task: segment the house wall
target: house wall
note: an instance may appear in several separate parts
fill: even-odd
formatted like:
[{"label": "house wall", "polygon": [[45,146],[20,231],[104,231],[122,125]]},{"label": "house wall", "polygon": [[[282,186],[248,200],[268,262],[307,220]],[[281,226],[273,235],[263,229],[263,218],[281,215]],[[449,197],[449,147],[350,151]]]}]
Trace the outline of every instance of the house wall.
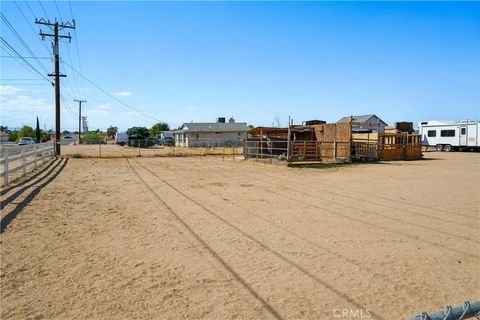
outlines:
[{"label": "house wall", "polygon": [[186,147],[204,147],[206,146],[219,147],[235,145],[242,145],[243,141],[244,132],[200,132],[196,133],[192,132],[177,133],[175,136],[176,145]]}]

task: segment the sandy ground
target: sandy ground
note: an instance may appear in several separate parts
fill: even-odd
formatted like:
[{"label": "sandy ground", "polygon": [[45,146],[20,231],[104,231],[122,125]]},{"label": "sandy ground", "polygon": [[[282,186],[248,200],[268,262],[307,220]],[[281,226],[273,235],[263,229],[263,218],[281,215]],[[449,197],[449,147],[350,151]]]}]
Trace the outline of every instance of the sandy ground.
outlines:
[{"label": "sandy ground", "polygon": [[114,144],[90,145],[85,144],[79,145],[70,144],[61,147],[61,154],[65,156],[98,157],[126,157],[139,156],[146,157],[169,156],[175,155],[178,156],[206,155],[218,155],[222,154],[231,155],[236,154],[239,158],[243,153],[243,148],[220,147],[198,148],[175,147],[175,148],[168,146],[160,146],[156,145],[148,148],[138,148],[126,146],[121,146]]},{"label": "sandy ground", "polygon": [[[289,168],[244,161],[222,161],[221,157],[101,159],[81,159],[57,160],[25,182],[3,192],[2,222],[8,222],[1,235],[1,319],[272,319],[408,319],[422,311],[439,311],[446,305],[457,305],[480,297],[480,155],[471,153],[428,153],[430,160],[354,165],[321,169]],[[358,316],[342,317],[343,309],[348,310]]]}]

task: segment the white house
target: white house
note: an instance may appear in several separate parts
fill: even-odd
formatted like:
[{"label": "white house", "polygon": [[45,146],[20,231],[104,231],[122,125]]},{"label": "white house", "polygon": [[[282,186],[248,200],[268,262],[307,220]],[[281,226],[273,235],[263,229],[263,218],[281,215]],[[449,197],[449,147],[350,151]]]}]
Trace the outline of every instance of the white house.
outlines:
[{"label": "white house", "polygon": [[190,147],[221,146],[230,146],[241,145],[245,132],[249,130],[249,129],[246,123],[238,123],[231,117],[228,122],[225,122],[225,118],[218,118],[217,122],[209,123],[185,123],[177,130],[173,131],[175,138],[175,144],[178,146]]}]

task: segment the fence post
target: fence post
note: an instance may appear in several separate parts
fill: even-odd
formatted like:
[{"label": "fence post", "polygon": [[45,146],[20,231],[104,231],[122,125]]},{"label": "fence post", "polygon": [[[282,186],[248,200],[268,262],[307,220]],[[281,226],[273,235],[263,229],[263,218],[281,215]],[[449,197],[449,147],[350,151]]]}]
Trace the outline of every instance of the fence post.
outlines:
[{"label": "fence post", "polygon": [[235,160],[235,148],[233,142],[232,144],[232,158],[234,162]]},{"label": "fence post", "polygon": [[37,168],[37,149],[36,147],[38,146],[34,145],[34,168]]},{"label": "fence post", "polygon": [[8,185],[8,183],[9,168],[8,157],[9,149],[8,147],[4,149],[4,168],[3,185],[6,186]]},{"label": "fence post", "polygon": [[99,156],[101,159],[101,143],[99,143]]},{"label": "fence post", "polygon": [[25,151],[26,147],[22,147],[21,151],[22,163],[22,176],[26,175],[26,162]]}]

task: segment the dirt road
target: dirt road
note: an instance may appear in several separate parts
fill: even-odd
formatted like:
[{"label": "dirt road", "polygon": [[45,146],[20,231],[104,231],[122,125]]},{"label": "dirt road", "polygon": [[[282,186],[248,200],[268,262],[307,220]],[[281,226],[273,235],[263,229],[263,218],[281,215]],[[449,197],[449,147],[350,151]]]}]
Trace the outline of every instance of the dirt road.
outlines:
[{"label": "dirt road", "polygon": [[430,160],[353,165],[326,169],[295,169],[243,161],[223,161],[218,157],[172,158],[90,159],[58,160],[29,181],[2,193],[2,222],[8,222],[1,235],[1,251],[2,319],[33,318],[132,319],[353,319],[341,315],[345,312],[373,319],[409,319],[423,310],[437,311],[447,304],[456,305],[480,297],[480,156],[472,153],[429,153]]}]

